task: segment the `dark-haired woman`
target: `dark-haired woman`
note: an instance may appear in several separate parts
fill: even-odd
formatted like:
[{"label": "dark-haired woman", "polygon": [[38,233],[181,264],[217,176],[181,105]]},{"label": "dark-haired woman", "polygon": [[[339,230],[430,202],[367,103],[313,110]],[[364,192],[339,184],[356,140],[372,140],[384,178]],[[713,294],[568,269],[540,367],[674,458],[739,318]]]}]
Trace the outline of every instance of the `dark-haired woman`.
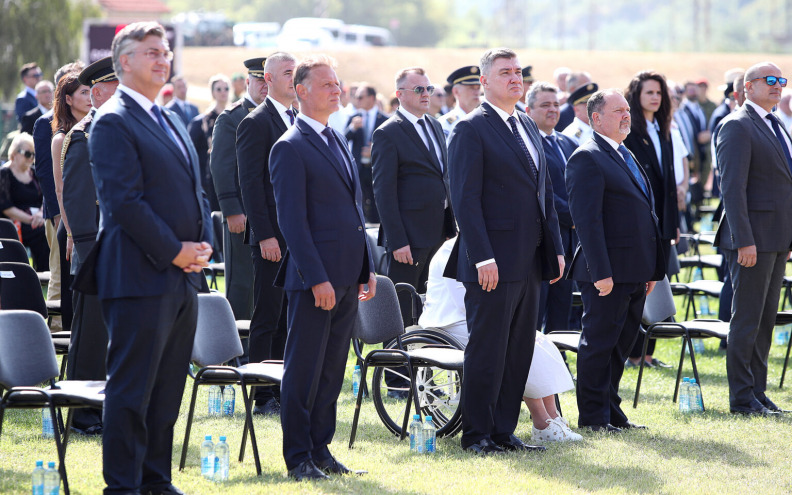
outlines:
[{"label": "dark-haired woman", "polygon": [[[658,219],[665,259],[669,259],[672,243],[677,243],[679,236],[679,217],[677,203],[677,191],[674,167],[674,156],[671,136],[672,106],[665,77],[657,72],[643,71],[634,76],[625,92],[625,97],[630,106],[631,118],[631,130],[624,143],[644,169],[649,179],[654,196],[655,210]],[[639,337],[630,355],[628,364],[639,364],[643,349],[643,335],[639,333]],[[653,356],[655,343],[652,339],[647,346],[646,365],[653,366],[668,367]],[[674,273],[667,271],[669,276]]]}]

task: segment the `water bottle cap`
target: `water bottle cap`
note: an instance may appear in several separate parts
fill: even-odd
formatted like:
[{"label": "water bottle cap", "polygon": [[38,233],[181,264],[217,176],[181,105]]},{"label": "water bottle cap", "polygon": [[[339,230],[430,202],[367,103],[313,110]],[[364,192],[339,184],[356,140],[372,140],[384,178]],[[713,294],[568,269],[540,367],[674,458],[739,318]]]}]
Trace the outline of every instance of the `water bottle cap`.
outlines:
[{"label": "water bottle cap", "polygon": [[689,382],[690,380],[690,378],[688,377],[684,377],[683,380],[683,382]]},{"label": "water bottle cap", "polygon": [[433,417],[428,415],[425,418],[425,419],[427,422],[431,422],[433,419]]},{"label": "water bottle cap", "polygon": [[419,414],[414,414],[413,417],[413,419],[417,420],[421,420],[419,419],[421,418]]},{"label": "water bottle cap", "polygon": [[54,461],[50,461],[49,463],[48,461],[48,467],[52,469],[54,469],[55,465],[55,462]]},{"label": "water bottle cap", "polygon": [[695,384],[696,382],[695,378],[691,378],[690,381],[691,384]]},{"label": "water bottle cap", "polygon": [[355,365],[355,368],[353,369],[358,370],[362,369],[360,367],[360,365]]},{"label": "water bottle cap", "polygon": [[225,436],[221,436],[219,437],[221,442],[225,442],[226,441],[226,437]]},{"label": "water bottle cap", "polygon": [[43,465],[43,460],[37,460],[35,464],[36,464],[37,467],[42,467]]},{"label": "water bottle cap", "polygon": [[210,435],[205,435],[205,440],[211,440],[212,438],[212,436]]}]

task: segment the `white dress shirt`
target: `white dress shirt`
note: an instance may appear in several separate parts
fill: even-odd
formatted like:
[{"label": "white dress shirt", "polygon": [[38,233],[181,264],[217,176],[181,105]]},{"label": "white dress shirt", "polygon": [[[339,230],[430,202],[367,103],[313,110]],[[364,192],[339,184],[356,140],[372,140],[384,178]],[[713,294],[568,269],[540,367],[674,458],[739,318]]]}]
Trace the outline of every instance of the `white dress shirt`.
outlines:
[{"label": "white dress shirt", "polygon": [[[427,149],[431,149],[427,141],[426,133],[430,134],[435,153],[441,166],[441,171],[443,168],[442,154],[439,143],[434,135],[432,126],[426,117],[427,116],[417,117],[402,107],[397,111],[412,124]],[[424,129],[418,122],[422,120],[426,128],[426,132],[425,134]]]},{"label": "white dress shirt", "polygon": [[[765,117],[770,113],[749,99],[745,99],[745,104],[750,105],[757,113],[762,120],[767,126],[770,130],[773,135],[776,136],[771,121]],[[786,132],[782,132],[788,150],[792,153],[792,144]],[[779,123],[779,127],[784,125]]]},{"label": "white dress shirt", "polygon": [[[156,104],[156,103],[140,93],[122,84],[118,84],[117,90],[121,91],[129,96],[148,113],[159,128],[160,126],[159,120],[152,110]],[[185,146],[173,127],[173,124],[171,123],[163,115],[163,120],[167,123],[171,134],[171,138],[176,142],[188,163],[190,163],[189,155]],[[161,106],[159,111],[162,111]]]},{"label": "white dress shirt", "polygon": [[[329,148],[329,142],[327,137],[322,133],[327,126],[307,116],[303,113],[298,113],[297,118],[301,119],[311,127],[328,146]],[[345,158],[344,165],[351,180],[352,176],[352,172],[350,169],[350,165]],[[337,143],[339,147],[339,151],[343,154],[341,150],[343,143]]]},{"label": "white dress shirt", "polygon": [[[273,98],[269,94],[266,98],[275,108],[287,128],[291,127],[292,123],[287,113],[288,108]],[[293,108],[292,110],[293,114],[294,112]]]}]

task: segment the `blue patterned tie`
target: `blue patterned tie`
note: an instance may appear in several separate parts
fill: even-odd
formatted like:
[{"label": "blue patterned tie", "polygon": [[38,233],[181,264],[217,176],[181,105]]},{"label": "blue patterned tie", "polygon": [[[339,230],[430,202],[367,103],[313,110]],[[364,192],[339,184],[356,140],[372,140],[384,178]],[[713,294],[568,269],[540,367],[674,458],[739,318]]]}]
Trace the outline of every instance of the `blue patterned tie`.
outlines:
[{"label": "blue patterned tie", "polygon": [[287,114],[290,120],[290,124],[293,125],[295,120],[294,113],[292,109],[290,108],[288,109],[287,109],[285,113]]},{"label": "blue patterned tie", "polygon": [[158,105],[154,105],[151,109],[152,112],[156,117],[159,124],[169,137],[180,150],[181,148],[179,143],[176,139],[170,127],[165,120],[163,116],[160,108]]},{"label": "blue patterned tie", "polygon": [[771,123],[775,134],[784,152],[787,162],[788,166],[792,173],[792,157],[789,150],[784,137],[777,120],[772,113],[768,113],[766,117]]},{"label": "blue patterned tie", "polygon": [[622,156],[633,176],[640,185],[644,193],[648,196],[648,189],[642,175],[638,169],[638,166],[634,160],[631,154],[624,145],[619,145],[618,150]]},{"label": "blue patterned tie", "polygon": [[350,179],[350,183],[352,183],[352,175],[349,167],[337,142],[333,132],[330,127],[325,127],[322,133],[327,139],[329,147],[334,156],[339,163],[347,172],[348,178]]}]

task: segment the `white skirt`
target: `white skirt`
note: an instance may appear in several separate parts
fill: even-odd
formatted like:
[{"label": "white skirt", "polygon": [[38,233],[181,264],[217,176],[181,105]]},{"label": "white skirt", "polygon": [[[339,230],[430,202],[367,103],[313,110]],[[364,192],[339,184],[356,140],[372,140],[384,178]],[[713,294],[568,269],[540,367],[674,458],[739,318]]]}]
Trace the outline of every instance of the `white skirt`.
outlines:
[{"label": "white skirt", "polygon": [[574,383],[561,355],[555,345],[544,334],[537,332],[534,352],[531,366],[524,392],[525,397],[537,399],[567,391],[574,387]]}]

